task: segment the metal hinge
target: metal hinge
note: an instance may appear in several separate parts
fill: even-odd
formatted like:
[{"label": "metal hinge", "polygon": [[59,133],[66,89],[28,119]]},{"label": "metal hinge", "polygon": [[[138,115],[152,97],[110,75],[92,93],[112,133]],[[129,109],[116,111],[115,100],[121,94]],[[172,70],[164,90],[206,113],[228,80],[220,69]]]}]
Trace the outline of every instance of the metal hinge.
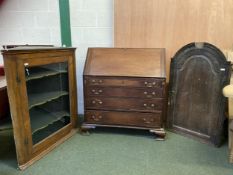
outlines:
[{"label": "metal hinge", "polygon": [[225,71],[227,69],[223,68],[220,68],[220,71]]}]

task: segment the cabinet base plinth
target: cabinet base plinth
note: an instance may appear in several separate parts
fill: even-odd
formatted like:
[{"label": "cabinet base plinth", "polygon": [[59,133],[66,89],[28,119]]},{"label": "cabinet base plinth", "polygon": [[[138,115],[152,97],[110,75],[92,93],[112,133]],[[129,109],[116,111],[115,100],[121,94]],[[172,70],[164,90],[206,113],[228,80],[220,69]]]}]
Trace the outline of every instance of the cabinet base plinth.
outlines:
[{"label": "cabinet base plinth", "polygon": [[165,139],[166,133],[164,129],[165,128],[153,128],[139,127],[129,126],[115,125],[111,125],[95,124],[88,124],[86,123],[82,125],[80,129],[80,133],[83,135],[90,135],[90,132],[88,132],[92,129],[95,129],[97,127],[104,127],[121,128],[135,129],[144,130],[149,130],[149,132],[155,134],[156,137],[155,140],[160,141],[166,140]]}]

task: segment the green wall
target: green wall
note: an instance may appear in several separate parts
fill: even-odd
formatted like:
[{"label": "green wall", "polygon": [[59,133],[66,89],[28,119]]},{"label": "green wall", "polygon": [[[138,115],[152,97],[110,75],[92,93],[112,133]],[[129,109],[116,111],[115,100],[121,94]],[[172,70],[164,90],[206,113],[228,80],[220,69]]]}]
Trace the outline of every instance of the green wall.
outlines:
[{"label": "green wall", "polygon": [[70,19],[70,13],[69,4],[69,0],[59,0],[60,17],[60,22],[61,38],[61,42],[62,46],[64,46],[68,47],[72,46],[71,38],[71,34]]}]

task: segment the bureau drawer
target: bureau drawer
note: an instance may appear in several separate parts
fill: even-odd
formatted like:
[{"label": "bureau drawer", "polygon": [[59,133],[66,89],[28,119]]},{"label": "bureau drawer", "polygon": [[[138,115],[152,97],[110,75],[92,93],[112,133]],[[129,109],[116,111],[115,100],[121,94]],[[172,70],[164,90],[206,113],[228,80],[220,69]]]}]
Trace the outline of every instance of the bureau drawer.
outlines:
[{"label": "bureau drawer", "polygon": [[84,123],[89,124],[93,124],[112,125],[121,125],[130,126],[145,127],[149,127],[156,128],[161,127],[161,114],[160,112],[156,113],[149,113],[129,112],[124,112],[106,111],[102,111],[88,110],[86,111],[85,112],[85,116]]},{"label": "bureau drawer", "polygon": [[164,88],[166,83],[165,78],[144,78],[120,77],[97,77],[91,76],[93,77],[87,76],[85,76],[84,79],[84,84],[86,85],[105,86],[111,86],[130,87],[138,87],[157,88]]},{"label": "bureau drawer", "polygon": [[105,87],[93,86],[89,86],[85,88],[85,95],[88,96],[96,96],[115,97],[125,97],[142,98],[163,98],[164,96],[164,89],[158,88],[131,88],[113,87]]},{"label": "bureau drawer", "polygon": [[88,97],[90,98],[86,98],[85,102],[86,108],[91,109],[99,109],[116,110],[120,110],[139,111],[146,111],[150,112],[157,111],[162,111],[163,103],[164,100],[162,99],[144,99],[124,98],[106,98],[102,97],[98,98],[92,97]]}]

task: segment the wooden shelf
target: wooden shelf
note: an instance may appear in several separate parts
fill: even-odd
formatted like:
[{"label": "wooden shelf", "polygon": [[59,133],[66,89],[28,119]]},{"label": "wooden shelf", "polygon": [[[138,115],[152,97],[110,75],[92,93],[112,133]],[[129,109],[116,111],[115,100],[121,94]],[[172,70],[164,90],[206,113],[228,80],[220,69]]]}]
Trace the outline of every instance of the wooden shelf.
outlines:
[{"label": "wooden shelf", "polygon": [[70,114],[66,111],[49,112],[42,109],[36,108],[38,109],[33,109],[30,111],[30,115],[31,125],[32,134],[48,126],[48,125],[53,123],[61,119],[66,116],[70,116]]},{"label": "wooden shelf", "polygon": [[51,92],[42,93],[32,94],[28,94],[29,98],[29,109],[33,108],[33,107],[41,105],[53,100],[54,100],[62,96],[67,95],[68,95],[68,92],[66,91],[55,91]]},{"label": "wooden shelf", "polygon": [[37,71],[31,73],[29,72],[30,74],[26,77],[26,81],[38,79],[46,77],[55,75],[63,73],[67,73],[67,70],[54,70],[50,69],[40,68],[41,69],[37,69]]}]

